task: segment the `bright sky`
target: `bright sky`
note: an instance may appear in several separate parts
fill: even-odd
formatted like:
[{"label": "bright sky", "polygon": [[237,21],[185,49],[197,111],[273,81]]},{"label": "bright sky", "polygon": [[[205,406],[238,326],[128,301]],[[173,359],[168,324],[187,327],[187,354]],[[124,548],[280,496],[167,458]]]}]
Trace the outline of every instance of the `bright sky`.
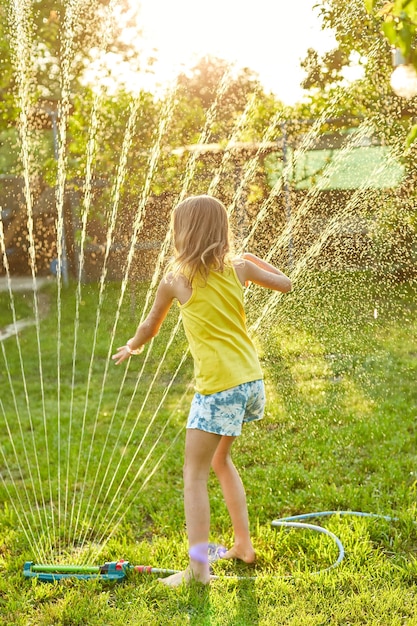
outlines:
[{"label": "bright sky", "polygon": [[141,9],[139,20],[147,46],[158,49],[159,62],[155,69],[158,79],[162,81],[177,74],[181,66],[189,67],[203,55],[210,54],[249,68],[257,72],[266,90],[270,90],[289,105],[300,99],[302,92],[299,85],[303,75],[299,65],[309,46],[321,52],[334,48],[334,39],[330,31],[321,31],[318,9],[312,9],[320,0],[257,0],[250,2],[243,0],[211,0],[207,3],[196,0],[140,0]]}]

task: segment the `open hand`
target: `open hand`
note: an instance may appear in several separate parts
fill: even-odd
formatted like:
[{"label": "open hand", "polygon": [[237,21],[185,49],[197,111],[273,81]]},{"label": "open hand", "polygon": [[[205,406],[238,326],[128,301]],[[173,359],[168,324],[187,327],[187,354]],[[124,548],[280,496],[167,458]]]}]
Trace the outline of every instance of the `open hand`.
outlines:
[{"label": "open hand", "polygon": [[131,351],[127,345],[122,346],[117,348],[117,352],[111,357],[114,362],[115,360],[115,364],[118,365],[131,357]]}]

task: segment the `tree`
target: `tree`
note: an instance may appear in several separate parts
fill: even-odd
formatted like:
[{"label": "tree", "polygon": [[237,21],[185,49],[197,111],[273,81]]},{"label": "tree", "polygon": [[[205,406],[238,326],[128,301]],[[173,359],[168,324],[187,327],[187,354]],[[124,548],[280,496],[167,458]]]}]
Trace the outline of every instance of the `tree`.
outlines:
[{"label": "tree", "polygon": [[[186,118],[190,114],[194,116],[195,122],[195,130],[198,131],[211,107],[213,108],[213,123],[210,131],[211,141],[217,141],[228,137],[236,120],[243,112],[251,95],[255,93],[262,95],[262,91],[258,77],[249,68],[237,69],[225,60],[214,57],[207,56],[200,59],[198,63],[188,71],[181,73],[178,77],[178,97],[180,101],[181,114]],[[184,136],[183,145],[190,142],[190,137]]]},{"label": "tree", "polygon": [[13,99],[21,82],[30,83],[30,97],[35,104],[39,99],[55,102],[61,101],[63,97],[72,97],[85,89],[85,72],[92,62],[111,54],[121,62],[128,64],[132,71],[145,70],[153,59],[145,59],[142,51],[124,40],[124,34],[134,22],[136,33],[140,33],[138,24],[139,8],[126,9],[115,15],[113,6],[105,0],[85,0],[81,2],[67,2],[63,0],[41,0],[29,3],[7,0],[0,0],[1,29],[0,58],[2,70],[0,78],[0,92],[2,96],[2,109],[9,122],[17,114]]},{"label": "tree", "polygon": [[[191,193],[206,193],[212,183],[213,176],[221,171],[216,184],[216,192],[225,199],[232,198],[242,179],[245,165],[257,152],[257,143],[264,139],[266,129],[285,107],[274,96],[265,94],[256,75],[249,68],[238,69],[222,59],[214,57],[204,57],[187,72],[179,75],[174,115],[166,137],[170,149],[162,155],[162,163],[155,182],[159,192],[169,189],[173,193],[182,193],[191,167],[194,171],[187,191]],[[260,175],[263,155],[258,160],[257,172],[252,177],[249,191],[245,195],[245,202],[254,202],[267,193],[265,176]],[[273,141],[280,129],[275,126],[275,133],[268,141]]]},{"label": "tree", "polygon": [[[103,73],[112,71],[106,66],[106,55],[111,55],[113,63],[123,70],[127,66],[131,73],[148,70],[153,59],[145,59],[140,49],[126,41],[126,34],[132,26],[138,36],[138,9],[124,9],[114,16],[106,0],[86,0],[79,2],[44,0],[28,3],[18,0],[12,5],[11,0],[0,0],[0,11],[2,18],[0,26],[0,59],[2,71],[0,75],[0,130],[2,142],[10,147],[8,152],[11,156],[9,173],[18,173],[16,148],[20,142],[16,137],[18,127],[29,137],[32,146],[31,167],[43,174],[52,184],[56,171],[56,149],[54,154],[52,132],[53,124],[58,125],[57,113],[64,114],[67,124],[65,137],[61,132],[60,141],[65,142],[69,159],[68,174],[72,175],[77,171],[82,171],[91,113],[94,99],[99,126],[98,136],[100,142],[113,133],[112,141],[117,145],[116,135],[121,135],[126,116],[126,102],[129,98],[122,81],[117,82],[113,72],[112,79],[114,88],[112,93],[104,86]],[[143,132],[138,133],[141,139],[149,134],[149,126],[155,118],[150,95],[139,89],[134,97],[142,98],[140,108],[149,108],[141,121]],[[94,60],[98,66],[101,58],[102,74],[91,78],[89,85],[86,78],[86,68],[91,68]],[[111,109],[114,115],[111,132],[106,127]],[[98,168],[101,176],[112,159],[105,165],[102,159]],[[75,166],[76,156],[81,161]],[[55,143],[58,134],[55,126]]]}]

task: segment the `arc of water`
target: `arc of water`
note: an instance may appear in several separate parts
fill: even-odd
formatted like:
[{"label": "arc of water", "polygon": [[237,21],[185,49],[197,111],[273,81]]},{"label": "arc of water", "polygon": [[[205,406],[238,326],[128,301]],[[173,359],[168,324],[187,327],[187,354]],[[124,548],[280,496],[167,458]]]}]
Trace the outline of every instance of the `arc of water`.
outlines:
[{"label": "arc of water", "polygon": [[[131,144],[132,139],[132,135],[136,121],[139,104],[137,99],[131,109],[122,148],[118,171],[114,188],[112,194],[112,207],[109,226],[107,232],[102,274],[100,281],[100,286],[96,320],[94,332],[93,343],[89,369],[92,370],[92,362],[94,357],[102,305],[104,300],[105,281],[112,241],[112,236],[115,228],[119,205],[121,188],[125,179],[125,174],[128,150]],[[82,293],[79,293],[78,305],[76,319],[76,335],[74,340],[73,355],[72,388],[68,439],[67,460],[66,480],[65,503],[64,519],[67,519],[68,509],[68,502],[70,483],[70,464],[72,440],[73,418],[73,403],[74,399],[73,392],[75,385],[75,374],[76,352],[79,321],[79,304]],[[81,284],[81,276],[79,275],[79,284]]]},{"label": "arc of water", "polygon": [[[143,490],[157,470],[168,453],[175,445],[185,428],[185,423],[180,427],[170,444],[163,451],[135,494],[133,498],[131,496],[138,479],[143,472],[160,441],[176,410],[173,410],[163,426],[158,436],[136,472],[125,489],[121,499],[118,498],[121,488],[124,484],[127,472],[124,477],[106,510],[111,510],[111,518],[107,515],[103,516],[103,521],[98,528],[99,537],[98,544],[103,547],[114,534],[121,523],[127,511],[127,506],[129,501],[133,501],[138,494]],[[171,387],[171,383],[164,393],[152,416],[149,426],[143,436],[137,451],[136,457],[149,431],[149,430],[160,410]],[[173,377],[172,383],[174,381],[188,354],[184,354]],[[186,395],[188,394],[192,384],[190,383],[179,401],[177,406],[181,406]],[[95,518],[98,520],[102,519],[100,515]],[[133,465],[134,459],[130,465]]]},{"label": "arc of water", "polygon": [[[34,434],[35,431],[30,408],[29,395],[24,367],[22,350],[18,333],[16,333],[16,343],[18,351],[20,368],[22,376],[22,380],[31,436],[32,447],[36,461],[37,479],[39,486],[39,492],[36,487],[28,452],[26,445],[26,439],[24,435],[23,427],[13,383],[3,342],[1,344],[3,358],[5,362],[9,385],[17,418],[17,422],[22,442],[24,456],[28,470],[29,478],[34,495],[37,500],[37,493],[42,499],[42,482],[39,470],[39,463],[37,449]],[[3,265],[6,271],[10,306],[12,314],[13,324],[17,327],[17,319],[13,293],[11,285],[10,271],[4,243],[4,235],[3,224],[0,210],[0,243],[3,260]],[[41,528],[44,528],[47,523],[46,510],[44,507],[45,519],[42,519],[40,507],[36,507]],[[45,508],[45,501],[43,501]]]},{"label": "arc of water", "polygon": [[[175,104],[175,91],[172,90],[163,108],[155,142],[149,159],[148,174],[135,217],[130,247],[125,268],[125,274],[122,281],[121,290],[115,316],[106,363],[98,405],[97,404],[96,416],[93,429],[92,438],[86,465],[85,476],[87,475],[91,459],[92,444],[95,436],[99,413],[104,392],[113,344],[124,298],[127,285],[128,277],[134,254],[138,237],[142,229],[145,215],[146,204],[150,189],[151,184],[161,150],[161,141],[170,122]],[[75,536],[80,519],[82,501],[84,492],[84,480],[83,484],[74,531]],[[92,367],[89,368],[88,380],[91,380]],[[87,409],[85,406],[83,423],[85,426],[85,420]],[[80,457],[77,466],[77,476],[79,471]],[[81,439],[80,448],[80,455],[81,453],[82,441]],[[82,433],[82,439],[84,435],[84,427]]]},{"label": "arc of water", "polygon": [[[81,288],[84,263],[84,255],[88,218],[90,210],[92,197],[92,187],[93,165],[96,148],[96,137],[98,126],[98,113],[100,99],[104,89],[95,94],[92,110],[87,149],[86,174],[84,184],[84,195],[83,204],[81,238],[79,250],[78,269],[78,278],[76,294],[76,308],[74,328],[73,359],[73,383],[74,383],[79,324],[79,308],[81,300]],[[100,46],[102,50],[106,50],[111,40],[111,31],[114,20],[114,9],[117,4],[117,0],[112,0],[104,11],[104,20]],[[82,447],[84,439],[92,370],[91,365],[94,355],[92,354],[88,376],[85,404],[80,437],[79,452],[76,470],[77,481],[79,475]],[[120,184],[116,186],[113,202],[113,214],[119,200]],[[74,396],[72,392],[70,407],[70,422],[72,435],[73,411]],[[74,516],[75,494],[74,492],[71,510],[71,518],[69,527],[71,528]],[[108,248],[108,240],[107,238],[106,254],[103,271],[107,272]],[[65,517],[68,509],[68,492],[65,501]],[[69,452],[67,456],[67,477],[69,470]],[[100,320],[96,319],[96,332]],[[128,126],[127,134],[133,130]],[[103,281],[101,287],[101,296],[103,293]],[[122,151],[122,160],[126,155]],[[132,115],[129,122],[133,123],[133,119]],[[72,391],[75,385],[72,384]],[[72,446],[72,436],[70,440]]]},{"label": "arc of water", "polygon": [[[35,268],[35,275],[36,273],[36,266]],[[59,424],[58,426],[58,430],[60,428]],[[57,412],[60,413],[60,410]],[[59,393],[58,396],[59,398]],[[58,238],[59,238],[59,237],[58,236]],[[62,254],[62,253],[61,252],[61,254]],[[52,500],[51,501],[52,503]],[[60,507],[59,508],[60,510]],[[38,508],[38,510],[39,510],[39,509]]]},{"label": "arc of water", "polygon": [[[31,43],[33,41],[30,14],[31,4],[26,0],[13,0],[11,4],[12,13],[11,26],[11,43],[12,57],[17,85],[17,98],[19,109],[20,156],[24,175],[24,194],[25,198],[28,235],[28,254],[32,280],[33,300],[37,343],[39,380],[42,407],[44,439],[49,488],[49,502],[53,512],[53,502],[52,483],[50,469],[50,457],[47,430],[47,423],[40,336],[39,309],[36,284],[36,248],[34,236],[33,201],[30,187],[31,167],[31,156],[29,142],[29,116],[31,109],[31,98],[33,79],[33,69]],[[39,484],[42,485],[39,460],[33,436],[34,449]],[[41,496],[45,517],[45,524],[49,525],[47,514],[45,497],[41,486]],[[30,405],[28,396],[26,393],[28,415],[29,421],[33,430]],[[24,372],[23,362],[21,359],[21,369],[26,390],[26,378]],[[55,525],[54,518],[52,515],[52,534],[55,535]],[[19,345],[19,353],[21,358],[20,342]]]},{"label": "arc of water", "polygon": [[[0,477],[4,488],[8,496],[8,500],[18,521],[19,525],[22,529],[29,546],[36,546],[37,542],[32,528],[32,524],[25,510],[25,506],[22,500],[21,495],[16,486],[12,471],[9,465],[7,456],[2,445],[0,447],[1,455],[10,480],[9,479],[9,484],[5,479],[2,472],[0,472]],[[13,437],[11,432],[8,427],[9,438],[12,444],[13,450],[19,469],[20,478],[23,483],[24,479],[20,465],[19,458],[13,443]],[[26,494],[30,511],[31,505],[26,489],[24,493]],[[43,551],[36,556],[41,558],[47,554]],[[14,489],[13,496],[9,488],[10,483],[13,485]],[[5,413],[2,405],[1,404],[3,414],[6,420]],[[19,503],[19,507],[15,505],[17,501]]]},{"label": "arc of water", "polygon": [[[21,496],[9,466],[8,459],[4,452],[3,446],[0,446],[4,463],[14,488],[15,498],[10,498],[10,492],[1,472],[0,473],[4,486],[9,496],[9,501],[12,505],[20,521],[22,519],[20,514],[15,505],[15,500],[19,500],[20,508],[23,513],[25,523],[20,522],[20,525],[24,532],[29,544],[38,550],[38,556],[42,557],[46,556],[46,551],[44,546],[38,545],[33,531],[32,524],[25,511]],[[32,520],[36,520],[34,513],[34,503],[30,498],[22,468],[22,459],[17,452],[14,439],[14,434],[11,429],[3,403],[0,398],[0,404],[3,416],[3,420],[9,437],[24,493],[28,504],[28,508],[31,512],[32,516]],[[37,491],[34,482],[23,430],[21,417],[18,409],[17,402],[12,383],[9,376],[9,385],[12,384],[11,389],[20,436],[22,441],[23,453],[29,476],[29,480],[35,500]],[[41,529],[45,528],[43,521],[40,515],[39,507],[35,507],[37,511]],[[2,344],[2,351],[4,356],[4,348]]]},{"label": "arc of water", "polygon": [[[58,108],[57,169],[57,175],[55,191],[57,218],[56,226],[57,232],[56,242],[57,246],[57,419],[56,423],[57,435],[57,497],[58,529],[62,524],[61,517],[63,512],[65,520],[67,511],[68,475],[67,476],[64,500],[64,509],[62,512],[61,493],[61,474],[62,470],[61,451],[62,438],[61,433],[61,359],[62,283],[67,283],[68,268],[63,265],[67,263],[64,223],[65,218],[64,214],[65,188],[67,176],[67,130],[70,108],[71,92],[70,75],[71,65],[75,52],[74,36],[75,32],[75,25],[79,20],[81,5],[80,0],[72,0],[65,5],[61,35],[61,47],[60,51],[61,65],[60,79],[61,87],[61,97]],[[74,334],[78,331],[77,314],[74,326]],[[73,400],[74,378],[71,387],[71,400]],[[70,412],[70,426],[72,414],[72,402]],[[67,447],[70,449],[70,442]]]}]

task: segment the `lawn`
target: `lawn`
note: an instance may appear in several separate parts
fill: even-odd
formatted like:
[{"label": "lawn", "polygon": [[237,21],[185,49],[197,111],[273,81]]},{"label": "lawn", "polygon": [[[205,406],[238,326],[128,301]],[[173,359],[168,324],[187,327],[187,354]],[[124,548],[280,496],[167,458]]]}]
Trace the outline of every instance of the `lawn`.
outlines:
[{"label": "lawn", "polygon": [[[58,296],[54,284],[42,289],[42,320],[1,343],[0,388],[1,481],[0,486],[0,623],[8,626],[85,625],[92,626],[151,625],[240,626],[265,625],[384,625],[417,624],[416,426],[417,332],[415,285],[363,272],[305,272],[297,281],[292,292],[271,305],[270,294],[250,289],[247,296],[248,324],[254,324],[260,311],[266,312],[255,336],[265,374],[269,402],[263,422],[247,427],[235,446],[235,459],[246,487],[257,561],[252,567],[226,562],[213,564],[218,578],[207,588],[166,589],[154,576],[130,572],[121,583],[104,580],[67,580],[49,584],[22,577],[25,561],[99,564],[124,558],[131,563],[178,569],[186,565],[187,551],[182,504],[182,453],[185,421],[191,394],[192,369],[175,307],[152,347],[125,367],[115,368],[108,355],[131,335],[141,314],[147,285],[133,285],[120,302],[120,284],[108,284],[101,295],[99,285],[70,286]],[[334,533],[344,545],[345,555],[339,567],[331,568],[339,552],[329,536],[306,529],[273,528],[270,523],[277,518],[320,511],[360,511],[380,516],[333,515],[308,521]],[[229,545],[232,540],[229,519],[214,477],[210,482],[213,542]],[[32,294],[16,295],[12,307],[8,294],[0,294],[1,326],[32,314]]]}]

